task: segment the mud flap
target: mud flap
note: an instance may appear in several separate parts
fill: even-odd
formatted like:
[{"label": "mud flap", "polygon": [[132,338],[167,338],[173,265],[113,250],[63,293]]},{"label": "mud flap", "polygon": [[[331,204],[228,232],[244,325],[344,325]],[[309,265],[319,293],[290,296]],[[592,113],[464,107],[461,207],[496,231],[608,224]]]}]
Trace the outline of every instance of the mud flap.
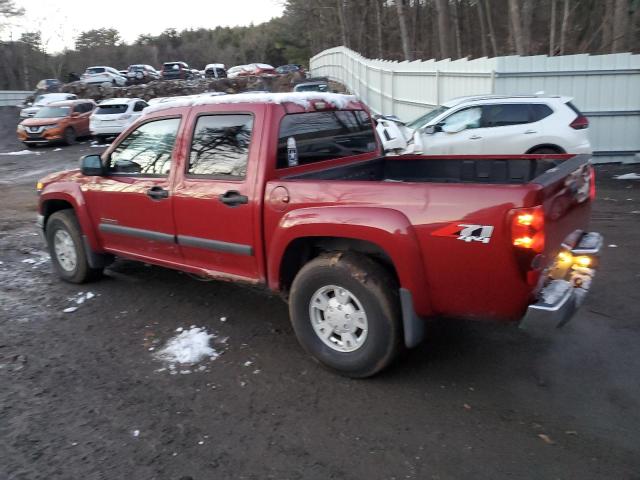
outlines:
[{"label": "mud flap", "polygon": [[424,338],[425,334],[425,321],[415,313],[411,291],[400,287],[400,298],[401,304],[405,346],[408,348],[413,348],[420,344]]}]

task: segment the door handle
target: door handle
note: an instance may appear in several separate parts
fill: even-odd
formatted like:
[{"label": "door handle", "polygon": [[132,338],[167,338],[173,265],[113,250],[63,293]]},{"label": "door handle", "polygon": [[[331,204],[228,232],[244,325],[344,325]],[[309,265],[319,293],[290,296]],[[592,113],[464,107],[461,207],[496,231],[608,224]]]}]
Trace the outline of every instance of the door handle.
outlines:
[{"label": "door handle", "polygon": [[528,130],[523,133],[525,134],[534,134],[538,132],[534,130],[533,130]]},{"label": "door handle", "polygon": [[234,190],[230,190],[219,196],[219,200],[224,204],[231,207],[235,207],[235,206],[248,203],[248,197],[244,195],[240,194],[240,192]]},{"label": "door handle", "polygon": [[148,189],[146,193],[151,199],[156,200],[160,200],[165,199],[169,197],[169,191],[159,186],[155,186]]},{"label": "door handle", "polygon": [[482,139],[482,137],[477,135],[472,135],[474,136],[468,137],[472,140]]}]

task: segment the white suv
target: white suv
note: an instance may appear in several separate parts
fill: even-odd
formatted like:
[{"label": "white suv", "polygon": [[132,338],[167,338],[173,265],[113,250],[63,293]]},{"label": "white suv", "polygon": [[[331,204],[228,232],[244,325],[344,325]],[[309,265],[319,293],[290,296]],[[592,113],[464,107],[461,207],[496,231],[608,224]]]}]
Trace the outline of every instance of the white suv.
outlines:
[{"label": "white suv", "polygon": [[447,102],[434,110],[406,124],[393,117],[377,117],[377,131],[386,150],[395,153],[451,154],[507,154],[592,153],[587,133],[589,121],[571,102],[572,98],[557,96],[492,96],[460,97]]},{"label": "white suv", "polygon": [[34,117],[37,112],[42,108],[54,102],[70,100],[74,100],[78,98],[75,94],[63,93],[49,93],[43,94],[37,96],[32,104],[27,104],[27,107],[20,110],[20,118],[29,118]]},{"label": "white suv", "polygon": [[148,105],[144,100],[137,98],[114,98],[101,101],[90,117],[90,130],[92,135],[98,140],[102,140],[108,137],[115,137],[141,116],[143,111]]},{"label": "white suv", "polygon": [[117,70],[111,67],[101,66],[94,66],[86,69],[85,73],[81,75],[80,81],[84,83],[93,84],[109,83],[115,86],[125,86],[127,82],[127,78]]}]

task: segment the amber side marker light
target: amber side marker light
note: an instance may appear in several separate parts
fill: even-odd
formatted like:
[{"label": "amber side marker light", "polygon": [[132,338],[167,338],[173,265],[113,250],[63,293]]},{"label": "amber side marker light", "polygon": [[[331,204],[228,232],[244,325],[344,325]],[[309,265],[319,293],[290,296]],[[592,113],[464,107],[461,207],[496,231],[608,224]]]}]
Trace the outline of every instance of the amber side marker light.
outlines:
[{"label": "amber side marker light", "polygon": [[43,182],[37,182],[36,185],[36,191],[39,193],[43,190],[44,186]]}]

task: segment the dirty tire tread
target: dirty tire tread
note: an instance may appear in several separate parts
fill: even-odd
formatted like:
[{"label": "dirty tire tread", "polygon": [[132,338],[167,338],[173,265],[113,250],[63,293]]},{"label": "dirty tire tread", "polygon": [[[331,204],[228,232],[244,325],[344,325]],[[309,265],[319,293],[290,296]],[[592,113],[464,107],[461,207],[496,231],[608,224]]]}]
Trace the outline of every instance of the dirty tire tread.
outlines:
[{"label": "dirty tire tread", "polygon": [[[70,208],[53,213],[49,218],[46,224],[45,235],[52,263],[57,274],[65,281],[78,284],[96,280],[102,276],[103,269],[99,269],[91,268],[88,263],[84,243],[82,240],[81,230],[74,212]],[[62,269],[57,260],[53,246],[53,239],[55,232],[62,228],[67,230],[73,240],[78,259],[75,271],[71,274],[63,269]]]},{"label": "dirty tire tread", "polygon": [[[311,356],[322,365],[342,375],[353,378],[366,378],[378,373],[391,363],[401,349],[402,333],[400,309],[398,295],[398,287],[395,280],[386,269],[369,257],[356,253],[342,253],[338,252],[319,256],[307,263],[300,271],[294,280],[290,294],[289,310],[293,328],[300,343]],[[363,346],[354,352],[346,353],[337,352],[325,345],[317,336],[311,324],[308,311],[310,298],[317,289],[332,284],[345,287],[356,295],[366,311],[369,327],[368,336]]]},{"label": "dirty tire tread", "polygon": [[64,132],[64,143],[67,145],[73,145],[75,142],[76,138],[76,134],[72,127],[67,127]]}]

